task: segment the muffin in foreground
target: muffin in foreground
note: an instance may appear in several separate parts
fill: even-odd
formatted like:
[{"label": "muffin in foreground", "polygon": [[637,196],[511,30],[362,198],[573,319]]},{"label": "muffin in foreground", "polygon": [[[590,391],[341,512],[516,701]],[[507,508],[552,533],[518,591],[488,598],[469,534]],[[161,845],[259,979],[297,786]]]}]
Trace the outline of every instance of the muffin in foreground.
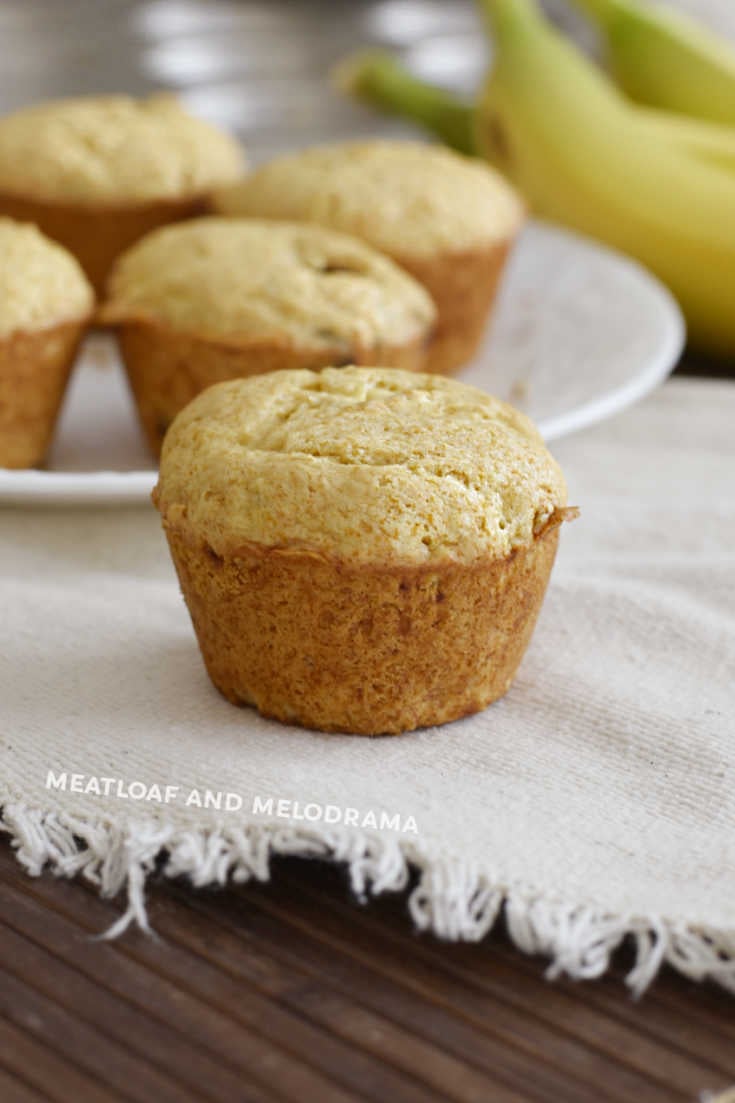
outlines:
[{"label": "muffin in foreground", "polygon": [[422,367],[435,318],[435,307],[425,290],[392,262],[358,240],[316,226],[212,217],[165,228],[148,236],[120,259],[110,281],[110,297],[99,318],[116,326],[124,360],[144,430],[154,454],[158,454],[163,436],[174,416],[200,391],[215,382],[282,369],[317,368],[338,364],[378,362],[415,371]]},{"label": "muffin in foreground", "polygon": [[531,636],[555,556],[559,525],[568,515],[564,478],[531,422],[509,406],[469,386],[437,376],[378,368],[348,367],[321,371],[295,370],[220,384],[199,395],[175,420],[165,440],[155,496],[206,667],[214,684],[232,703],[254,705],[263,715],[314,729],[365,734],[396,733],[448,721],[478,711],[506,692]]},{"label": "muffin in foreground", "polygon": [[12,468],[32,467],[42,461],[48,448],[78,345],[90,320],[94,303],[93,292],[76,260],[60,246],[44,237],[35,227],[0,217],[0,466]]},{"label": "muffin in foreground", "polygon": [[42,231],[68,248],[78,259],[97,291],[101,291],[114,258],[141,236],[160,225],[203,213],[212,189],[236,181],[244,172],[244,157],[235,139],[187,113],[172,96],[158,95],[142,101],[119,95],[60,100],[34,105],[0,119],[0,214],[36,223]]},{"label": "muffin in foreground", "polygon": [[521,201],[502,177],[486,165],[439,147],[421,143],[378,140],[317,147],[280,157],[253,172],[239,183],[214,194],[215,209],[225,214],[307,220],[358,236],[388,255],[425,285],[438,307],[439,322],[426,365],[427,370],[452,374],[472,357],[485,330],[508,253],[524,219]]}]

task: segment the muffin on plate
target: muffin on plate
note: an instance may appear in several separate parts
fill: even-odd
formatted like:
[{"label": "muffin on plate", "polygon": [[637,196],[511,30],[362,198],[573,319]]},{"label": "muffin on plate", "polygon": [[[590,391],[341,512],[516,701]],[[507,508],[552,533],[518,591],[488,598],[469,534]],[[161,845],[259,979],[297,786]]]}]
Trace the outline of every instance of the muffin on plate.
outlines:
[{"label": "muffin on plate", "polygon": [[317,226],[211,217],[155,231],[121,258],[110,279],[110,298],[99,314],[103,321],[116,325],[122,352],[144,430],[153,451],[158,454],[165,431],[179,410],[205,387],[222,380],[290,368],[311,368],[379,360],[387,365],[414,370],[422,367],[435,318],[435,307],[424,289],[391,261],[356,239]]},{"label": "muffin on plate", "polygon": [[554,560],[560,523],[568,516],[564,478],[531,422],[511,407],[470,386],[435,375],[378,368],[287,371],[213,386],[194,400],[175,420],[164,442],[158,485],[154,494],[206,667],[215,686],[233,703],[253,705],[264,715],[315,729],[366,734],[396,733],[448,721],[478,711],[506,692],[530,638]]},{"label": "muffin on plate", "polygon": [[317,147],[280,157],[257,169],[238,184],[214,193],[214,207],[221,213],[311,221],[356,235],[391,257],[426,286],[438,307],[438,328],[426,363],[429,371],[453,373],[472,357],[484,332],[507,256],[523,222],[523,204],[506,182],[487,165],[436,146],[421,143],[378,140]]},{"label": "muffin on plate", "polygon": [[141,236],[158,226],[204,212],[211,189],[237,180],[244,171],[244,153],[232,137],[187,113],[173,97],[161,94],[141,101],[119,95],[60,100],[35,105],[0,119],[0,214],[36,223],[43,232],[61,243],[77,257],[97,291],[101,291],[114,258]]},{"label": "muffin on plate", "polygon": [[0,216],[0,466],[11,468],[30,467],[42,461],[48,448],[78,345],[91,318],[94,302],[92,289],[75,259],[60,246],[44,237],[35,226],[21,224]]}]

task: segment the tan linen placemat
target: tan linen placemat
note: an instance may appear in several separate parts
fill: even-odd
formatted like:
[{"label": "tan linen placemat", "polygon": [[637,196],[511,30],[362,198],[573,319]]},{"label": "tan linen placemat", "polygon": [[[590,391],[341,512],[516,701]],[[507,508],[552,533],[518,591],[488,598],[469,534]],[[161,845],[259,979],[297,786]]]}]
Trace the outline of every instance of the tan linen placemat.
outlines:
[{"label": "tan linen placemat", "polygon": [[168,875],[186,875],[197,885],[267,877],[271,852],[321,854],[347,863],[357,892],[402,888],[412,863],[421,873],[408,905],[415,924],[448,939],[479,939],[491,928],[503,905],[511,936],[523,950],[549,955],[552,972],[592,978],[605,972],[611,953],[627,933],[637,940],[637,962],[628,983],[641,990],[665,960],[693,978],[712,977],[735,991],[735,731],[733,725],[735,658],[735,446],[735,384],[673,381],[634,410],[555,446],[583,515],[563,532],[558,562],[532,645],[508,697],[476,717],[392,740],[329,736],[284,727],[225,703],[207,681],[153,508],[0,510],[0,793],[5,825],[28,872],[83,873],[108,894],[127,886],[129,905],[116,931],[133,919],[145,924],[143,881],[159,856]]}]

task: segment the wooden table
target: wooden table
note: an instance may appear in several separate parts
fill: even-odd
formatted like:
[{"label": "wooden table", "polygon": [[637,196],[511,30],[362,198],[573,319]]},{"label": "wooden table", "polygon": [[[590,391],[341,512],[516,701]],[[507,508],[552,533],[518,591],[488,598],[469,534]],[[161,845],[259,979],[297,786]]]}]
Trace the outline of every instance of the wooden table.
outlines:
[{"label": "wooden table", "polygon": [[735,1082],[735,1017],[732,997],[665,972],[642,1001],[633,1002],[621,983],[627,953],[607,979],[591,983],[545,982],[542,961],[518,954],[500,931],[479,945],[449,945],[412,932],[403,897],[381,898],[363,907],[352,900],[340,869],[312,861],[278,859],[271,884],[195,893],[183,885],[158,882],[150,891],[150,913],[159,941],[132,930],[115,943],[93,940],[119,913],[121,902],[103,902],[85,884],[25,876],[6,843],[0,845],[0,1102],[5,1103],[186,1103],[205,1100],[226,1103],[343,1103],[367,1100],[383,1103],[531,1103],[695,1103],[703,1090],[720,1091]]}]

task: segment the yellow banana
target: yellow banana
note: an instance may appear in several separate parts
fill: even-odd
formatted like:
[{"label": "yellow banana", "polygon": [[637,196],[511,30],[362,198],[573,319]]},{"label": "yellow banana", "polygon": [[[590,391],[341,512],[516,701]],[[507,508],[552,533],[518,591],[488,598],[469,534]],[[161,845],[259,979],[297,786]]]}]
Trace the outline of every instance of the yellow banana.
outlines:
[{"label": "yellow banana", "polygon": [[635,101],[670,111],[735,126],[735,49],[715,34],[684,14],[661,5],[637,0],[574,0],[577,6],[598,24],[602,32],[609,66],[620,87]]},{"label": "yellow banana", "polygon": [[648,126],[654,139],[658,141],[664,140],[673,148],[683,153],[730,171],[735,179],[735,127],[674,114],[666,111],[649,108],[639,107],[633,109],[644,129]]},{"label": "yellow banana", "polygon": [[[477,154],[475,104],[468,102],[446,89],[438,87],[417,77],[395,56],[385,50],[369,49],[350,56],[334,68],[332,79],[337,89],[377,108],[385,113],[405,118],[425,128],[457,151],[468,154]],[[630,105],[642,125],[649,125],[657,141],[665,137],[672,147],[728,169],[735,175],[735,127],[694,119],[656,109]]]},{"label": "yellow banana", "polygon": [[630,106],[597,68],[550,26],[533,0],[480,0],[493,32],[495,51],[494,64],[476,111],[477,140],[480,151],[515,183],[536,213],[595,237],[639,259],[670,287],[685,310],[692,340],[705,349],[727,356],[735,356],[735,174],[671,141],[670,131]]},{"label": "yellow banana", "polygon": [[640,259],[671,287],[686,312],[693,342],[721,355],[735,355],[735,129],[633,105],[590,63],[544,21],[533,0],[482,0],[496,40],[496,64],[478,104],[469,105],[417,79],[388,54],[370,51],[349,59],[336,74],[341,88],[384,109],[420,123],[463,152],[473,151],[485,155],[519,187],[535,212],[598,238]]}]

